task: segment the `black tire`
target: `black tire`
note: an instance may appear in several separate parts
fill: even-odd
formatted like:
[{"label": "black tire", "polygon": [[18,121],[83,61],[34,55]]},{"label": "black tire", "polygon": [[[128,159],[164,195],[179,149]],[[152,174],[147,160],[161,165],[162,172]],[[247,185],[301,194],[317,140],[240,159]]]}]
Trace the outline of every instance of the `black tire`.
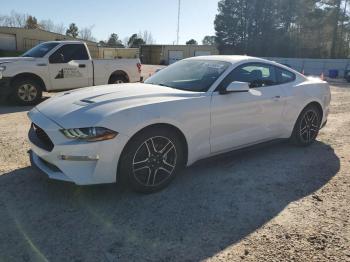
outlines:
[{"label": "black tire", "polygon": [[303,110],[299,116],[294,127],[293,132],[291,138],[292,143],[298,146],[308,146],[312,144],[316,139],[320,129],[322,117],[320,110],[314,105],[310,105],[303,109]]},{"label": "black tire", "polygon": [[0,104],[6,103],[8,96],[7,95],[4,95],[0,96]]},{"label": "black tire", "polygon": [[110,84],[117,84],[128,83],[128,81],[126,77],[121,75],[115,75],[113,76],[112,76],[110,80]]},{"label": "black tire", "polygon": [[39,103],[41,101],[42,97],[42,89],[39,83],[36,81],[32,79],[28,78],[29,79],[22,79],[18,80],[13,83],[13,90],[12,97],[15,103],[28,106],[29,105],[35,105]]},{"label": "black tire", "polygon": [[[183,146],[180,137],[171,129],[164,127],[158,127],[156,128],[150,128],[143,131],[132,138],[123,151],[120,162],[119,171],[123,181],[127,181],[133,190],[142,193],[152,193],[160,190],[166,187],[175,177],[179,170],[183,168],[184,164],[184,155]],[[153,142],[155,148],[154,152],[149,151]]]}]

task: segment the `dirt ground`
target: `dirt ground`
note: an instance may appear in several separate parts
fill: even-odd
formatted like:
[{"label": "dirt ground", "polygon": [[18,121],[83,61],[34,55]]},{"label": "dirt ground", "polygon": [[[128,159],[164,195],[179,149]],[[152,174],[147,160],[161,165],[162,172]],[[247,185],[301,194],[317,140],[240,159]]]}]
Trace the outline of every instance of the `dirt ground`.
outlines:
[{"label": "dirt ground", "polygon": [[5,105],[0,106],[0,261],[235,261],[350,261],[350,175],[350,86],[341,85],[332,87],[333,100],[328,125],[322,130],[316,143],[308,148],[297,148],[285,142],[266,145],[256,148],[232,153],[204,161],[186,169],[165,191],[150,195],[141,195],[115,185],[80,187],[67,183],[50,180],[29,166],[27,134],[30,122],[25,115],[30,108]]}]

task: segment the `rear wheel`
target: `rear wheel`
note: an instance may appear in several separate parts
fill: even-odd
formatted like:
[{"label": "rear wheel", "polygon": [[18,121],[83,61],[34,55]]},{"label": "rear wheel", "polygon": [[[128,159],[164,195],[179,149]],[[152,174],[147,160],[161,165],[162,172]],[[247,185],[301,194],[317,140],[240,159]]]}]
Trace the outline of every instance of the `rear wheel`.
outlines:
[{"label": "rear wheel", "polygon": [[37,81],[30,79],[22,79],[14,82],[13,86],[14,88],[14,92],[13,90],[12,96],[16,103],[23,105],[32,105],[36,104],[41,100],[42,96],[42,91],[41,87],[37,82]]},{"label": "rear wheel", "polygon": [[170,129],[161,127],[146,130],[132,139],[126,147],[121,158],[120,169],[122,176],[126,177],[131,187],[136,191],[144,193],[150,193],[158,191],[164,188],[175,178],[176,174],[183,166],[184,161],[183,146],[180,139],[177,134]]},{"label": "rear wheel", "polygon": [[322,118],[321,113],[317,107],[313,105],[309,105],[301,113],[295,125],[291,139],[294,144],[301,146],[306,146],[310,145],[315,141],[320,129]]},{"label": "rear wheel", "polygon": [[126,79],[127,78],[121,75],[114,75],[116,76],[112,76],[110,80],[110,84],[121,84],[126,83],[129,81]]}]

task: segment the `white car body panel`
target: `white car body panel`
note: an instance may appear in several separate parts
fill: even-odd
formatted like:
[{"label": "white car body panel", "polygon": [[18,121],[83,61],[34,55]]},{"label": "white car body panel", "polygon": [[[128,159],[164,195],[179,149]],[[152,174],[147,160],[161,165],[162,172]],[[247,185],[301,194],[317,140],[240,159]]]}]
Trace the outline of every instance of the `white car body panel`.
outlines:
[{"label": "white car body panel", "polygon": [[140,74],[137,69],[136,64],[141,62],[139,59],[93,59],[95,75],[95,85],[104,85],[108,84],[109,77],[111,76],[113,72],[122,71],[126,73],[131,83],[138,82],[140,81]]},{"label": "white car body panel", "polygon": [[[240,93],[234,93],[226,95],[221,95],[217,93],[213,95],[211,107],[212,114],[211,139],[212,152],[218,152],[225,151],[229,148],[235,148],[244,145],[267,140],[282,135],[281,124],[282,113],[285,103],[283,90],[279,90],[278,86],[270,86],[263,89],[252,89],[248,92]],[[274,98],[278,96],[282,97],[280,99]],[[228,118],[232,121],[227,121]]]},{"label": "white car body panel", "polygon": [[[131,84],[100,86],[85,88],[61,93],[52,98],[45,101],[29,112],[29,118],[46,132],[53,142],[55,146],[52,152],[48,152],[39,148],[32,143],[33,161],[45,172],[51,177],[71,181],[80,185],[115,182],[119,158],[127,142],[138,132],[144,128],[154,124],[168,124],[178,129],[184,136],[188,146],[188,154],[187,165],[191,165],[198,160],[224,152],[269,140],[290,137],[296,121],[303,108],[312,102],[317,102],[322,107],[323,113],[322,126],[327,121],[330,99],[330,93],[328,84],[320,79],[309,79],[290,69],[273,62],[248,57],[230,56],[211,56],[190,59],[229,61],[232,65],[212,86],[207,92],[198,92],[184,91],[166,87],[139,83]],[[295,73],[297,77],[295,81],[287,84],[254,88],[245,93],[236,93],[221,95],[215,90],[218,85],[232,69],[243,63],[249,62],[263,62],[282,67]],[[86,143],[68,139],[58,130],[65,128],[80,128],[92,126],[109,128],[119,133],[114,139],[102,142]],[[77,156],[98,156],[99,160],[91,161],[69,161],[58,158],[62,154]],[[47,166],[40,158],[57,167],[63,172],[59,173],[48,170]]]}]

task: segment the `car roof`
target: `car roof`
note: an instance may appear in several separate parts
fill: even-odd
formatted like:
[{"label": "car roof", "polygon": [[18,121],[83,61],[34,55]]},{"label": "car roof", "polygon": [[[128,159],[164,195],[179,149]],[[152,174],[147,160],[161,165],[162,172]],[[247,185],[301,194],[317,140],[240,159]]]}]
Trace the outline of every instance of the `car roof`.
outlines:
[{"label": "car roof", "polygon": [[212,55],[210,56],[201,56],[193,57],[185,59],[186,60],[197,60],[220,61],[227,62],[232,64],[236,64],[242,62],[251,63],[249,62],[256,63],[260,63],[258,62],[274,65],[285,69],[292,72],[305,80],[305,76],[304,76],[295,70],[289,67],[279,63],[270,60],[254,57],[243,55]]},{"label": "car roof", "polygon": [[271,61],[259,58],[249,56],[241,55],[214,55],[210,56],[202,56],[192,57],[185,60],[211,60],[227,62],[234,64],[238,62],[245,61],[250,62],[248,61],[257,62],[266,62],[271,63]]}]

